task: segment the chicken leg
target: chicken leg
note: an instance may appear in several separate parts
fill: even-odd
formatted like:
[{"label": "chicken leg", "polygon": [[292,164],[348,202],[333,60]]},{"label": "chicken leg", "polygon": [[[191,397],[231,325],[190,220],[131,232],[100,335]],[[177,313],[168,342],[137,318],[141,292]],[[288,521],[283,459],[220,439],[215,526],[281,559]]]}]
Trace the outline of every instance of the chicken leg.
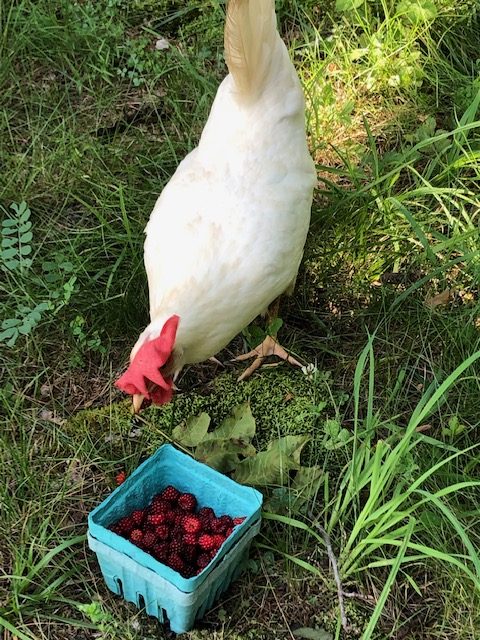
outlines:
[{"label": "chicken leg", "polygon": [[[264,362],[267,357],[274,355],[295,366],[302,367],[303,365],[286,351],[282,345],[276,339],[276,335],[267,335],[263,342],[254,349],[247,353],[238,356],[232,361],[244,361],[255,358],[251,365],[238,377],[237,381],[241,381],[246,379],[252,375]],[[280,302],[280,296],[270,305],[265,315],[267,320],[267,327],[271,324],[273,320],[277,318]],[[282,362],[276,362],[265,366],[278,366]]]}]

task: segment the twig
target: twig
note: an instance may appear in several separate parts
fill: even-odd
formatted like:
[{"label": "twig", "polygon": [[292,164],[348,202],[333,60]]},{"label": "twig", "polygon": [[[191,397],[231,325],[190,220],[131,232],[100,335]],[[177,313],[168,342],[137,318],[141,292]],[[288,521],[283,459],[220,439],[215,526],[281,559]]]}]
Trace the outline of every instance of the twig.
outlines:
[{"label": "twig", "polygon": [[353,599],[357,599],[367,603],[371,604],[376,602],[374,597],[370,595],[366,595],[358,592],[347,592],[343,591],[343,597],[346,598]]},{"label": "twig", "polygon": [[338,563],[331,544],[330,537],[326,530],[318,523],[314,521],[314,526],[319,530],[324,540],[326,546],[329,559],[337,588],[337,593],[339,605],[342,627],[345,632],[349,631],[350,627],[345,611],[344,600],[345,593],[344,592],[343,587],[338,569]]}]

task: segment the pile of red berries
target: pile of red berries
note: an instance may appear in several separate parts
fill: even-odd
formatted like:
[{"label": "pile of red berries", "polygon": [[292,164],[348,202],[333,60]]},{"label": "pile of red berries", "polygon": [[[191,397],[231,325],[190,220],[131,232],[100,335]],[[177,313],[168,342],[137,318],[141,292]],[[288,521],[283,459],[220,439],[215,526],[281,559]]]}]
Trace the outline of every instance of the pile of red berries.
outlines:
[{"label": "pile of red berries", "polygon": [[110,530],[127,539],[145,551],[151,554],[154,558],[178,572],[184,577],[189,578],[201,572],[211,561],[225,540],[232,532],[234,527],[242,523],[246,518],[232,518],[227,515],[217,516],[211,507],[197,508],[197,498],[191,493],[182,493],[170,484],[160,493],[154,496],[149,506],[143,509],[134,511],[109,526]]}]

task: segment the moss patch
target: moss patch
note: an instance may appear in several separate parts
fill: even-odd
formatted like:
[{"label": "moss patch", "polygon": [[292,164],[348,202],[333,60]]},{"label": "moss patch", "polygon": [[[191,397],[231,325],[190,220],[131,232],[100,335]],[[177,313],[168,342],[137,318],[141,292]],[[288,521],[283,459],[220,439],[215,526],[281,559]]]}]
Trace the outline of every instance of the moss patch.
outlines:
[{"label": "moss patch", "polygon": [[[254,444],[259,449],[263,449],[271,439],[286,435],[305,434],[313,435],[318,431],[316,424],[318,417],[315,409],[320,401],[329,402],[328,376],[319,374],[314,382],[297,370],[284,366],[273,369],[265,369],[251,379],[241,383],[236,382],[238,371],[228,371],[217,376],[203,387],[194,391],[178,391],[172,403],[159,407],[148,407],[138,419],[131,415],[129,399],[104,407],[80,412],[67,422],[65,430],[74,441],[83,440],[87,437],[97,441],[100,453],[107,447],[106,455],[117,457],[127,454],[132,448],[127,441],[140,437],[144,442],[143,454],[149,454],[169,438],[173,428],[191,416],[204,412],[210,415],[213,430],[241,403],[248,401],[256,421],[257,431]],[[327,415],[331,406],[327,404],[324,410]]]}]

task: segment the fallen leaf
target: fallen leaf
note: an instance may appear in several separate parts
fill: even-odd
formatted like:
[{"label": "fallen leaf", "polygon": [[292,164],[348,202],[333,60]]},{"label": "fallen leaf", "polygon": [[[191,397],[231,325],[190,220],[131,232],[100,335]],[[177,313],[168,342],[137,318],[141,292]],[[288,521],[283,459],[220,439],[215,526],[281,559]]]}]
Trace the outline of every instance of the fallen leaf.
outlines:
[{"label": "fallen leaf", "polygon": [[66,420],[62,418],[58,417],[51,411],[46,409],[42,409],[39,414],[40,419],[53,423],[59,426],[63,426],[65,424]]},{"label": "fallen leaf", "polygon": [[424,432],[430,430],[432,427],[432,425],[427,423],[428,424],[423,424],[418,426],[416,429],[417,432]]},{"label": "fallen leaf", "polygon": [[211,467],[223,473],[228,473],[234,470],[239,463],[241,459],[239,455],[243,457],[250,457],[256,455],[256,450],[250,442],[239,439],[219,439],[205,441],[199,444],[195,451],[195,458]]},{"label": "fallen leaf", "polygon": [[164,38],[159,38],[156,42],[154,47],[158,50],[165,50],[169,48],[170,44],[168,40]]},{"label": "fallen leaf", "polygon": [[447,288],[442,292],[432,297],[428,297],[425,301],[425,303],[429,308],[433,309],[439,306],[448,304],[451,298],[452,290]]},{"label": "fallen leaf", "polygon": [[236,481],[245,484],[249,484],[261,486],[272,484],[273,485],[284,485],[287,477],[291,469],[297,470],[301,468],[300,459],[301,452],[304,446],[311,438],[307,435],[302,436],[287,436],[278,439],[270,443],[266,451],[263,451],[252,457],[244,460],[238,465],[233,476]]},{"label": "fallen leaf", "polygon": [[182,423],[174,428],[172,432],[173,439],[184,446],[189,447],[195,447],[204,440],[207,434],[210,423],[210,419],[209,415],[203,412],[198,415],[190,418],[184,423]]},{"label": "fallen leaf", "polygon": [[254,437],[256,430],[255,420],[251,412],[248,401],[235,408],[231,416],[226,419],[218,428],[206,435],[205,440],[234,439],[240,439],[249,441]]}]

